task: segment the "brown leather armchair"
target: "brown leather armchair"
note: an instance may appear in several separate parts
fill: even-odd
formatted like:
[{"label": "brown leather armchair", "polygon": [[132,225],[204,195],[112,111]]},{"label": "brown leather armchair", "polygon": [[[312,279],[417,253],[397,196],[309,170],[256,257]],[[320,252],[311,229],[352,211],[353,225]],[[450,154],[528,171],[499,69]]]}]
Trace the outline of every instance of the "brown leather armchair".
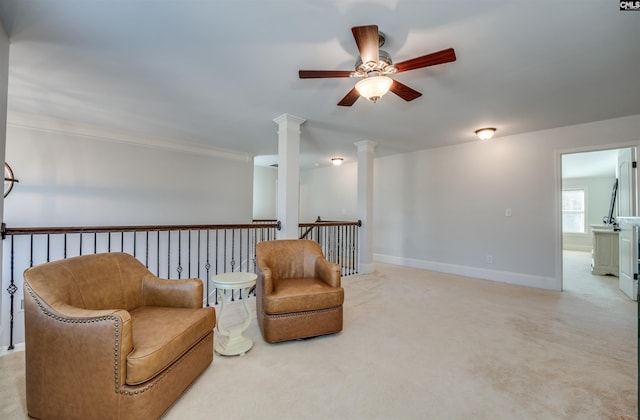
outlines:
[{"label": "brown leather armchair", "polygon": [[79,256],[43,264],[26,270],[24,274],[26,370],[26,393],[28,414],[33,417],[47,419],[148,419],[160,417],[184,391],[213,361],[213,330],[216,321],[215,308],[203,308],[203,285],[200,279],[169,280],[157,278],[132,256],[122,252]]},{"label": "brown leather armchair", "polygon": [[340,266],[326,260],[318,243],[310,240],[276,240],[257,243],[256,251],[257,267],[256,302],[258,323],[265,341],[276,342],[311,337],[339,332],[343,327],[343,313],[344,291],[341,286]]}]

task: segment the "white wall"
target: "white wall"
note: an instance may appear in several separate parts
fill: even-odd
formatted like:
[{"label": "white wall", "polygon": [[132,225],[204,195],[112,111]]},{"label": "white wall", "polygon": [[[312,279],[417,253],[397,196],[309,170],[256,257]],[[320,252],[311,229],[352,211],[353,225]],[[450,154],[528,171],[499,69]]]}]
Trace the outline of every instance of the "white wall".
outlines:
[{"label": "white wall", "polygon": [[6,201],[4,220],[9,227],[106,225],[250,223],[252,216],[253,163],[199,154],[169,150],[13,126],[9,124],[7,134],[6,155],[19,181]]},{"label": "white wall", "polygon": [[[640,143],[640,115],[493,139],[489,141],[472,143],[376,159],[374,171],[374,256],[376,260],[512,283],[559,290],[561,286],[560,213],[560,152],[592,150],[603,145],[635,146]],[[513,216],[505,217],[505,208],[510,208]],[[491,256],[492,263],[487,263],[487,256]]]},{"label": "white wall", "polygon": [[563,249],[582,251],[592,251],[592,240],[591,225],[602,225],[604,216],[608,216],[612,191],[615,177],[591,177],[589,178],[566,178],[562,180],[562,184],[563,188],[576,188],[585,189],[586,206],[585,211],[587,231],[583,234],[577,233],[563,233]]},{"label": "white wall", "polygon": [[278,172],[277,168],[260,166],[254,166],[253,196],[253,219],[269,219],[273,220],[277,219],[277,180]]},{"label": "white wall", "polygon": [[340,221],[354,221],[358,220],[357,203],[357,163],[346,163],[340,166],[328,166],[301,171],[300,178],[300,222],[313,222],[320,216],[323,220]]},{"label": "white wall", "polygon": [[[304,170],[300,170],[300,187],[299,220],[303,223],[314,222],[319,216],[324,220],[357,221],[357,163],[352,163],[339,166],[329,166]],[[255,219],[277,219],[277,168],[256,166],[254,170],[255,175],[254,184],[254,207],[253,214]]]}]

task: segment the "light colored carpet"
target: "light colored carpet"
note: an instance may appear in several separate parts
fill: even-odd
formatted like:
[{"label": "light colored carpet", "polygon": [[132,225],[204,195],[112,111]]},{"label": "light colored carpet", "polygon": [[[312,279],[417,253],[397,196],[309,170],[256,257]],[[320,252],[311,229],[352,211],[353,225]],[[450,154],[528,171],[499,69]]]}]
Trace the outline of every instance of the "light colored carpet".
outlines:
[{"label": "light colored carpet", "polygon": [[[256,343],[245,356],[231,357],[214,356],[214,362],[166,414],[165,419],[471,419],[635,419],[638,413],[637,360],[637,306],[614,289],[610,295],[575,290],[566,282],[567,292],[553,292],[377,263],[375,274],[343,277],[346,296],[343,332],[335,335],[278,344],[267,344],[262,340],[255,318],[246,332]],[[0,418],[24,418],[24,352],[18,352],[0,358]],[[221,323],[234,323],[241,315],[240,304],[231,304]]]},{"label": "light colored carpet", "polygon": [[614,276],[591,275],[591,252],[569,251],[563,251],[563,290],[574,293],[588,295],[593,298],[597,297],[605,299],[621,300],[627,300],[627,297],[619,290],[619,278]]}]

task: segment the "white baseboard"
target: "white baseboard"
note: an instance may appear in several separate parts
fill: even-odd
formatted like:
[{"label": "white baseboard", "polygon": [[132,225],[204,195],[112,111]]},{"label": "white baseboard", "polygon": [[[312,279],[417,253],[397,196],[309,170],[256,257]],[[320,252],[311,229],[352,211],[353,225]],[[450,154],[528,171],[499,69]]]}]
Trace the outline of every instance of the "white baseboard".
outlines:
[{"label": "white baseboard", "polygon": [[563,249],[563,250],[572,251],[591,252],[593,248],[592,245],[585,246],[575,245],[565,245]]},{"label": "white baseboard", "polygon": [[557,291],[561,291],[560,279],[556,279],[552,277],[545,277],[519,273],[465,266],[420,260],[379,254],[374,254],[374,260],[380,262],[445,273],[511,284]]},{"label": "white baseboard", "polygon": [[359,264],[358,270],[358,274],[369,274],[374,272],[374,265],[373,263],[370,263],[366,264]]},{"label": "white baseboard", "polygon": [[0,357],[4,356],[5,355],[10,354],[17,351],[24,351],[25,349],[25,343],[17,343],[19,344],[14,344],[14,349],[10,350],[8,350],[8,346],[2,346],[0,349]]}]

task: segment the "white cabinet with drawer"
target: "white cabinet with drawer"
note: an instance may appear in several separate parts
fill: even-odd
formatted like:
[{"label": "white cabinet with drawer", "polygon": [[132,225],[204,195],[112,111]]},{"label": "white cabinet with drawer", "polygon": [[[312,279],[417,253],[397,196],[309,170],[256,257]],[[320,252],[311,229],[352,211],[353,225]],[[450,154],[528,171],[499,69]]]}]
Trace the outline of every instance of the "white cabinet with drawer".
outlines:
[{"label": "white cabinet with drawer", "polygon": [[619,235],[618,231],[609,226],[592,226],[593,241],[592,260],[592,274],[597,275],[610,275],[619,276]]}]

